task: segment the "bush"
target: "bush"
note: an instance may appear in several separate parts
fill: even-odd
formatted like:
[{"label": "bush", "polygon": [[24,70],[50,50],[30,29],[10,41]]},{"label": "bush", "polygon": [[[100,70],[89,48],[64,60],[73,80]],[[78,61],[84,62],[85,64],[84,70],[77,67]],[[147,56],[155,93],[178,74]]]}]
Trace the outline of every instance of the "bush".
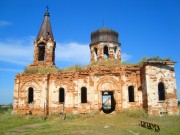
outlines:
[{"label": "bush", "polygon": [[66,68],[65,67],[62,71],[74,72],[82,69],[82,66],[78,64],[74,65],[76,66],[70,66]]},{"label": "bush", "polygon": [[111,67],[113,67],[125,65],[135,65],[137,64],[132,64],[124,62],[119,61],[121,60],[115,59],[102,59],[104,60],[93,61],[87,66],[96,66],[94,65],[100,66],[105,65]]},{"label": "bush", "polygon": [[55,67],[50,67],[52,68],[25,68],[24,73],[30,74],[39,73],[43,74],[52,73],[58,73],[59,69]]}]

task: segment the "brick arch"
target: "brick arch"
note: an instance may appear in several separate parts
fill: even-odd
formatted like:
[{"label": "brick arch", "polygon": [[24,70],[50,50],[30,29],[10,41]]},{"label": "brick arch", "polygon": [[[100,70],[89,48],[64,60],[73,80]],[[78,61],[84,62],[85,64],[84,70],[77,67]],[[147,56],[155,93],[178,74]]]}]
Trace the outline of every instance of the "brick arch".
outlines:
[{"label": "brick arch", "polygon": [[36,90],[41,90],[41,88],[39,84],[35,81],[34,80],[30,80],[28,81],[23,83],[23,84],[20,89],[20,91],[25,90],[26,90],[30,87],[31,87]]},{"label": "brick arch", "polygon": [[118,106],[119,99],[118,98],[118,93],[121,89],[121,82],[119,82],[113,77],[109,76],[105,76],[105,77],[100,78],[97,83],[98,99],[98,108],[100,109],[102,106],[102,92],[105,91],[112,91],[114,96],[115,104],[116,107],[115,108],[119,107]]},{"label": "brick arch", "polygon": [[160,70],[157,74],[157,78],[158,84],[160,82],[164,82],[165,76],[163,72],[161,71]]},{"label": "brick arch", "polygon": [[33,80],[31,80],[26,82],[20,87],[19,94],[19,98],[23,98],[24,102],[27,103],[28,101],[28,90],[31,86],[33,88],[34,92],[34,93],[36,96],[37,98],[39,94],[40,97],[40,92],[39,92],[41,89],[40,85],[35,81]]},{"label": "brick arch", "polygon": [[[105,76],[105,77],[100,78],[97,83],[97,89],[98,91],[111,90],[119,90],[121,85],[120,84],[115,78],[109,76]],[[105,88],[106,86],[106,90]]]},{"label": "brick arch", "polygon": [[46,43],[48,42],[42,38],[40,40],[36,41],[37,46],[41,43],[47,44]]}]

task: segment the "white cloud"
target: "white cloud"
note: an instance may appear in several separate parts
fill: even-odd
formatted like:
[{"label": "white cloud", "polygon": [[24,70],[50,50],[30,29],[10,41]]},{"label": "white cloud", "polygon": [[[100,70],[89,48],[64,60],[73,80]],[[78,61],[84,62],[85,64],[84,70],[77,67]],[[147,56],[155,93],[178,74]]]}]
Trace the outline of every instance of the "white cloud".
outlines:
[{"label": "white cloud", "polygon": [[[72,43],[61,44],[57,43],[56,48],[56,61],[63,62],[63,63],[67,63],[78,64],[85,65],[89,64],[90,60],[90,52],[89,45],[87,44],[82,44],[75,42],[70,42]],[[131,57],[132,56],[126,53],[122,53],[122,61],[126,61],[130,59]]]},{"label": "white cloud", "polygon": [[57,43],[56,48],[55,57],[56,55],[56,61],[58,61],[66,63],[79,64],[84,65],[88,64],[90,60],[90,56],[89,45],[87,44],[82,44],[75,42],[69,42],[71,43],[67,43],[61,44],[62,43]]},{"label": "white cloud", "polygon": [[22,70],[18,69],[5,68],[0,68],[0,71],[4,71],[13,72],[22,72]]},{"label": "white cloud", "polygon": [[122,61],[129,61],[127,60],[131,59],[132,56],[126,53],[122,53],[121,56],[122,54]]},{"label": "white cloud", "polygon": [[[33,59],[33,53],[34,49],[33,40],[36,38],[34,37],[29,37],[20,40],[18,39],[7,39],[4,41],[0,41],[0,61],[16,64],[26,66],[32,63]],[[87,44],[83,44],[75,42],[71,42],[67,43],[58,43],[56,44],[56,48],[55,55],[56,65],[63,67],[68,65],[72,65],[76,64],[85,65],[89,64],[90,60],[90,52],[89,45]],[[130,59],[131,57],[130,55],[126,53],[122,53],[122,61],[126,61]]]},{"label": "white cloud", "polygon": [[12,23],[7,21],[1,20],[0,21],[0,27],[2,27],[12,25]]},{"label": "white cloud", "polygon": [[25,39],[21,40],[13,39],[8,39],[4,41],[0,41],[0,61],[2,61],[26,66],[26,65],[31,63],[33,56],[33,43],[31,39]]}]

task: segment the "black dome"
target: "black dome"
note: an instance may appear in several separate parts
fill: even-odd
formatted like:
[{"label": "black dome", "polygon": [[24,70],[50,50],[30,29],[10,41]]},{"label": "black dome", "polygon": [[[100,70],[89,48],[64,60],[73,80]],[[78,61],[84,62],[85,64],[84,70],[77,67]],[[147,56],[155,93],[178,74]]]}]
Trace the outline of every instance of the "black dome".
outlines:
[{"label": "black dome", "polygon": [[100,42],[112,42],[119,43],[118,38],[118,32],[115,31],[111,29],[103,27],[104,28],[101,28],[91,33],[91,44],[94,44]]}]

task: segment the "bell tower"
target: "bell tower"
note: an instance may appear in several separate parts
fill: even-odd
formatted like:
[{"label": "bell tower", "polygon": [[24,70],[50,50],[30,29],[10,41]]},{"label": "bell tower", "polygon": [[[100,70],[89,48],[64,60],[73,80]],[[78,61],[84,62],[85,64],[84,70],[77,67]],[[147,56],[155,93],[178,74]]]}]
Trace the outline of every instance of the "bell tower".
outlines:
[{"label": "bell tower", "polygon": [[91,57],[91,62],[93,61],[97,61],[107,59],[117,59],[121,61],[120,44],[119,40],[118,39],[118,32],[114,31],[114,30],[103,27],[91,33],[91,41],[90,45]]},{"label": "bell tower", "polygon": [[45,67],[43,68],[50,67],[55,67],[55,51],[56,43],[54,39],[50,23],[50,15],[48,9],[48,7],[44,15],[44,19],[42,23],[41,27],[37,36],[34,42],[34,57],[33,64],[32,64],[28,67]]}]

